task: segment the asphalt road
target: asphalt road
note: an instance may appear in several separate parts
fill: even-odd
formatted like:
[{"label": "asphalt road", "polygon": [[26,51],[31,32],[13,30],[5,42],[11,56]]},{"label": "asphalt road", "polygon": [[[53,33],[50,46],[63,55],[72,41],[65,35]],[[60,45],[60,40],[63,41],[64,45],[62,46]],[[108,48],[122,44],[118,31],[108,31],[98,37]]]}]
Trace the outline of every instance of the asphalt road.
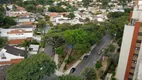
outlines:
[{"label": "asphalt road", "polygon": [[74,68],[76,69],[72,74],[76,76],[81,76],[81,75],[83,71],[86,67],[90,67],[94,65],[95,65],[96,61],[101,57],[101,54],[97,54],[100,53],[101,49],[106,47],[112,39],[109,33],[107,32],[105,36],[102,38],[100,43],[92,50],[90,55],[89,55],[87,59],[83,60],[81,60],[83,61]]}]

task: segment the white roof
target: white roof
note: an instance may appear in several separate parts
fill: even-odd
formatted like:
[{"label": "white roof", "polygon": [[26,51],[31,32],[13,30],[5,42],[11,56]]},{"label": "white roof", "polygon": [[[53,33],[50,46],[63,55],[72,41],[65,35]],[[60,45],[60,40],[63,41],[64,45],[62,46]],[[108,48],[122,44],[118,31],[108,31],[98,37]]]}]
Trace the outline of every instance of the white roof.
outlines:
[{"label": "white roof", "polygon": [[100,22],[104,22],[104,19],[100,18],[97,18],[97,21]]},{"label": "white roof", "polygon": [[38,51],[39,45],[31,44],[29,48],[30,48],[34,49],[31,51]]}]

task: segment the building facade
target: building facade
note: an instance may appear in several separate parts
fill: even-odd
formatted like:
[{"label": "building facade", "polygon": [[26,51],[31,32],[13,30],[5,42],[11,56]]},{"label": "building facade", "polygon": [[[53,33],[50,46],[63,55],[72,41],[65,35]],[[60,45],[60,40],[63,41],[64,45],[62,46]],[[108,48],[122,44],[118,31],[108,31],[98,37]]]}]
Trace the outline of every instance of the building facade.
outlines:
[{"label": "building facade", "polygon": [[32,25],[17,25],[19,26],[14,26],[8,29],[6,29],[0,28],[0,36],[3,37],[7,37],[9,40],[14,39],[21,39],[32,38],[33,36],[33,32],[34,26]]},{"label": "building facade", "polygon": [[130,13],[130,20],[129,18],[130,23],[126,25],[125,26],[123,36],[121,48],[119,60],[116,74],[116,78],[119,80],[142,80],[140,73],[141,74],[142,74],[142,70],[140,68],[142,65],[142,0],[136,0],[136,6],[134,8],[133,12]]}]

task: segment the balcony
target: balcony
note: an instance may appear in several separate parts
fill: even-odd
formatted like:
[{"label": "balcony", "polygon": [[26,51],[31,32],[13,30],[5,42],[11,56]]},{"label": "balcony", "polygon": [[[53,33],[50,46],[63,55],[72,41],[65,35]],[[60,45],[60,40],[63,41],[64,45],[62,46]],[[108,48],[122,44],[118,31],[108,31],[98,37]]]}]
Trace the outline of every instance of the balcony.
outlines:
[{"label": "balcony", "polygon": [[133,78],[133,76],[131,75],[129,75],[129,79],[127,80],[132,80]]},{"label": "balcony", "polygon": [[130,73],[134,73],[134,69],[132,69],[131,68]]},{"label": "balcony", "polygon": [[139,32],[142,32],[142,27],[140,27]]},{"label": "balcony", "polygon": [[135,52],[135,54],[139,54],[139,50],[135,50],[134,54]]},{"label": "balcony", "polygon": [[141,44],[140,43],[136,43],[136,47],[140,47]]},{"label": "balcony", "polygon": [[134,55],[133,57],[133,61],[137,61],[137,59],[138,57]]},{"label": "balcony", "polygon": [[134,67],[135,69],[136,63],[132,63],[132,67]]},{"label": "balcony", "polygon": [[137,40],[138,38],[138,40],[142,40],[142,36],[138,36]]}]

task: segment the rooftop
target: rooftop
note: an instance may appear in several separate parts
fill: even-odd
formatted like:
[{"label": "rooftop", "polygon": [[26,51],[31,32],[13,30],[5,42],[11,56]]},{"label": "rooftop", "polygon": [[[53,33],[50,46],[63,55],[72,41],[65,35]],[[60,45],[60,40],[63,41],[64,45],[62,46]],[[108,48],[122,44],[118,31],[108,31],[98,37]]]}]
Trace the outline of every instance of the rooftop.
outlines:
[{"label": "rooftop", "polygon": [[16,48],[13,46],[6,45],[4,48],[8,51],[5,52],[18,56],[20,56],[18,55],[25,57],[27,52],[24,50],[23,50]]},{"label": "rooftop", "polygon": [[11,28],[11,29],[18,28],[32,28],[34,26],[32,25],[17,25],[12,27]]},{"label": "rooftop", "polygon": [[9,41],[8,44],[14,45],[15,44],[20,44],[25,40],[32,40],[30,38],[28,39],[14,39]]}]

